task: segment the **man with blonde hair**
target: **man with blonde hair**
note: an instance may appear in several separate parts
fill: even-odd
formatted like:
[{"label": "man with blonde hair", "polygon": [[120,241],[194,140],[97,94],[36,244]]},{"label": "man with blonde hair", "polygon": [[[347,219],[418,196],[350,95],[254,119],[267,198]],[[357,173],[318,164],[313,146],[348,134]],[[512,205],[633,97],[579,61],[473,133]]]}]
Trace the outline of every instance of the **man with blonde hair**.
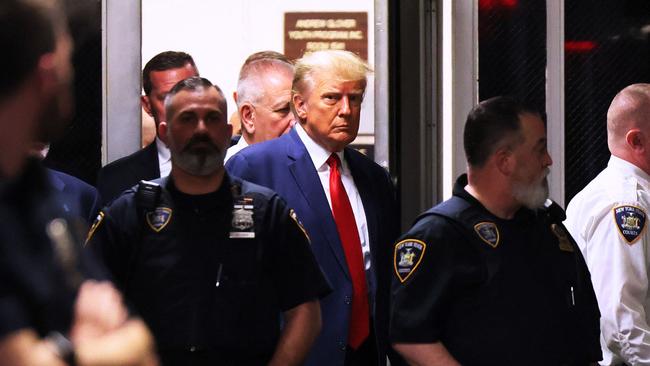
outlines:
[{"label": "man with blonde hair", "polygon": [[332,293],[321,300],[323,328],[307,360],[307,365],[382,365],[386,364],[388,285],[390,281],[390,247],[398,233],[397,211],[392,183],[386,171],[366,157],[348,146],[356,138],[359,126],[361,106],[367,81],[366,76],[370,71],[368,65],[355,54],[345,51],[318,51],[304,56],[296,62],[292,90],[291,108],[298,123],[290,132],[277,139],[254,145],[240,152],[230,159],[226,167],[232,174],[276,190],[296,212],[306,229],[311,241],[313,251],[333,289]]},{"label": "man with blonde hair", "polygon": [[650,206],[650,136],[650,84],[634,84],[625,88],[616,95],[609,108],[607,115],[608,146],[611,154],[607,167],[579,193],[568,204],[566,225],[583,253],[591,274],[602,317],[600,322],[603,357],[602,365],[650,364],[650,304],[648,289],[648,273],[650,266],[650,258],[647,247],[650,242],[650,237],[645,227]]},{"label": "man with blonde hair", "polygon": [[237,143],[228,149],[225,161],[241,150],[249,145],[276,138],[288,132],[294,124],[294,119],[290,109],[291,90],[294,68],[292,64],[281,54],[269,51],[262,51],[249,56],[241,69],[236,92],[234,96],[237,103],[242,136]]}]

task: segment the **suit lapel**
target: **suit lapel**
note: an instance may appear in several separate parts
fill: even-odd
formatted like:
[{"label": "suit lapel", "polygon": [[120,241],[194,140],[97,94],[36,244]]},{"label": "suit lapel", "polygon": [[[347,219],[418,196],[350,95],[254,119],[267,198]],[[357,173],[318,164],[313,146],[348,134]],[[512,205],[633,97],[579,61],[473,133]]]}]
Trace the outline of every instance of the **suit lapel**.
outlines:
[{"label": "suit lapel", "polygon": [[315,225],[327,242],[330,248],[333,252],[342,270],[349,279],[347,264],[336,226],[331,211],[330,207],[322,187],[318,174],[308,153],[294,128],[290,132],[291,141],[287,148],[287,154],[289,158],[289,162],[288,167],[294,179],[316,220],[321,225]]}]

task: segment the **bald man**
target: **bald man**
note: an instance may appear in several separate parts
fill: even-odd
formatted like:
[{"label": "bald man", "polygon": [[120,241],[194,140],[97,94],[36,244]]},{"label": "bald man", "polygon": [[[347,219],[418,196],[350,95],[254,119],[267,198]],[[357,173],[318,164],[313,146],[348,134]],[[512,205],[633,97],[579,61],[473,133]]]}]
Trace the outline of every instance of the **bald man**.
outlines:
[{"label": "bald man", "polygon": [[579,245],[590,270],[601,313],[601,345],[603,353],[602,365],[650,365],[650,340],[648,278],[650,256],[647,251],[650,240],[650,235],[646,229],[648,212],[650,205],[650,84],[634,84],[625,88],[616,95],[611,104],[607,116],[608,145],[611,155],[607,167],[579,193],[575,196],[568,206],[566,226]]}]

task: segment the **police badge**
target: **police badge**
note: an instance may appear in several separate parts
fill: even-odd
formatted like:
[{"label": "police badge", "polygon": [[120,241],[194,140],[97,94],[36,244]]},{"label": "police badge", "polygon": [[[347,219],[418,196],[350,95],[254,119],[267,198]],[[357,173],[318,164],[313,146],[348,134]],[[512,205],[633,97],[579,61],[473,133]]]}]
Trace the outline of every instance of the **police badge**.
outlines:
[{"label": "police badge", "polygon": [[646,214],[644,210],[638,207],[627,205],[621,205],[613,208],[614,217],[619,233],[627,243],[631,245],[635,243],[641,235],[645,227],[646,219]]},{"label": "police badge", "polygon": [[478,235],[481,240],[489,245],[493,248],[495,248],[498,246],[500,237],[497,225],[491,222],[481,222],[474,225],[474,229]]},{"label": "police badge", "polygon": [[172,209],[165,207],[157,207],[152,211],[148,211],[145,216],[146,216],[146,221],[150,228],[156,232],[160,232],[170,221],[172,216]]},{"label": "police badge", "polygon": [[407,239],[399,242],[395,245],[394,254],[394,271],[401,283],[405,282],[411,275],[419,265],[422,260],[426,247],[425,243],[416,239]]},{"label": "police badge", "polygon": [[253,209],[254,207],[252,198],[245,198],[233,205],[233,215],[231,224],[232,228],[229,234],[229,238],[254,238],[255,236],[254,228]]}]

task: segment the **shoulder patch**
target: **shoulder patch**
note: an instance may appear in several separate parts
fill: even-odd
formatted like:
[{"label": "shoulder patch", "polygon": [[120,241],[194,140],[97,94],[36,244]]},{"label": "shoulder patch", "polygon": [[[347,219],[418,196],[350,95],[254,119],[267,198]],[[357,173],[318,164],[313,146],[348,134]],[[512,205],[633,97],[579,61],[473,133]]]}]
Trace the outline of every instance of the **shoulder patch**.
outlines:
[{"label": "shoulder patch", "polygon": [[298,217],[295,211],[291,208],[289,211],[289,215],[290,217],[297,225],[303,233],[309,242],[311,242],[310,238],[306,230],[298,218]]},{"label": "shoulder patch", "polygon": [[406,239],[396,243],[394,250],[394,270],[401,283],[405,282],[415,271],[421,262],[427,245],[422,241],[415,239]]},{"label": "shoulder patch", "polygon": [[473,226],[475,231],[481,240],[489,245],[494,248],[498,246],[500,238],[499,231],[495,223],[489,222],[480,222]]},{"label": "shoulder patch", "polygon": [[637,241],[645,229],[646,217],[646,212],[641,208],[630,205],[622,205],[613,208],[613,214],[619,233],[626,242],[631,245]]},{"label": "shoulder patch", "polygon": [[559,249],[563,251],[570,252],[574,252],[574,249],[572,245],[570,240],[569,235],[563,227],[554,223],[551,226],[551,230],[558,239]]},{"label": "shoulder patch", "polygon": [[92,238],[96,230],[104,219],[105,215],[103,211],[100,211],[93,222],[88,232],[86,239],[84,243],[84,246],[88,244],[88,243]]},{"label": "shoulder patch", "polygon": [[152,230],[156,232],[160,232],[170,222],[172,215],[172,209],[165,207],[157,207],[153,211],[149,211],[145,214],[147,223]]}]

